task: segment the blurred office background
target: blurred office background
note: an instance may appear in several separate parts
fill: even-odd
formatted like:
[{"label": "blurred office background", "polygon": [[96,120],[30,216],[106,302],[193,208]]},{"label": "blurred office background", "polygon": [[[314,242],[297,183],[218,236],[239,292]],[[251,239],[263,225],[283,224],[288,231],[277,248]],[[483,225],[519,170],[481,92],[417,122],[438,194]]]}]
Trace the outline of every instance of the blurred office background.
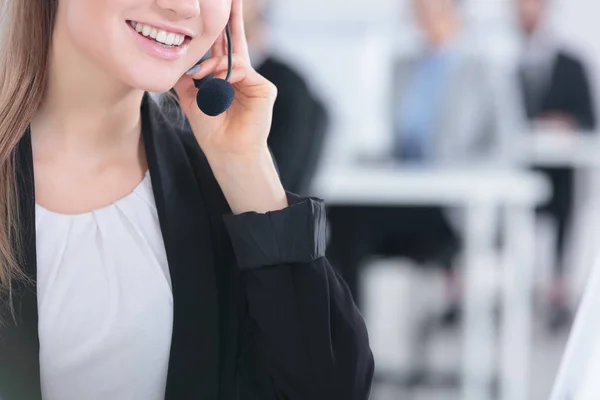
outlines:
[{"label": "blurred office background", "polygon": [[346,279],[368,323],[377,367],[372,399],[515,399],[548,399],[581,296],[600,247],[600,147],[595,120],[599,109],[600,27],[600,2],[585,0],[245,0],[254,66],[280,88],[270,141],[287,189],[326,198],[330,225],[330,258]]}]

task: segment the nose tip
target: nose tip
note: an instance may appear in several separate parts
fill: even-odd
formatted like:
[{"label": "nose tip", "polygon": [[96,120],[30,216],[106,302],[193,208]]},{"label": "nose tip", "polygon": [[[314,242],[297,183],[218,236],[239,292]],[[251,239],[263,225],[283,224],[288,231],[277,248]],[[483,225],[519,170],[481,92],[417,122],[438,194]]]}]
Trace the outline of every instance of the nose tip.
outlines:
[{"label": "nose tip", "polygon": [[170,11],[176,14],[181,18],[187,19],[192,18],[200,14],[200,4],[199,0],[157,0],[158,6],[162,9]]}]

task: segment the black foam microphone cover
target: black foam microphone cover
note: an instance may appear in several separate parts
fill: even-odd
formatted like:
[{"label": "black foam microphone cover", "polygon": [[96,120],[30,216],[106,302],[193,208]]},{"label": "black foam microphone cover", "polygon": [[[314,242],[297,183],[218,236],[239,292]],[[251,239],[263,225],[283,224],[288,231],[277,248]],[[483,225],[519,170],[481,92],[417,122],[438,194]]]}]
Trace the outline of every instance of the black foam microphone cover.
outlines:
[{"label": "black foam microphone cover", "polygon": [[196,97],[197,104],[200,110],[207,115],[211,116],[215,116],[219,115],[228,109],[233,102],[235,92],[233,87],[227,80],[216,78],[211,78],[199,82],[198,87],[197,99]]},{"label": "black foam microphone cover", "polygon": [[213,117],[219,115],[227,110],[233,102],[235,94],[235,90],[229,81],[232,73],[232,44],[230,28],[228,23],[225,30],[227,42],[227,49],[228,69],[226,79],[221,79],[212,77],[208,77],[202,80],[194,80],[195,87],[199,89],[197,95],[196,100],[198,108],[205,114]]}]

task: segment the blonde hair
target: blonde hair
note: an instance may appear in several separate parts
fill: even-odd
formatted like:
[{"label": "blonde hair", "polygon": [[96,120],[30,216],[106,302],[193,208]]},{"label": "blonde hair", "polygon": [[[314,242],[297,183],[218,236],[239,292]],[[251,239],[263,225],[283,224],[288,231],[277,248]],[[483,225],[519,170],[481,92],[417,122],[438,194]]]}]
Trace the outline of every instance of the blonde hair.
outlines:
[{"label": "blonde hair", "polygon": [[10,298],[11,286],[17,279],[24,279],[25,275],[20,265],[20,245],[19,206],[16,179],[16,148],[41,102],[48,78],[48,69],[50,45],[58,0],[0,0],[0,191],[0,296]]}]

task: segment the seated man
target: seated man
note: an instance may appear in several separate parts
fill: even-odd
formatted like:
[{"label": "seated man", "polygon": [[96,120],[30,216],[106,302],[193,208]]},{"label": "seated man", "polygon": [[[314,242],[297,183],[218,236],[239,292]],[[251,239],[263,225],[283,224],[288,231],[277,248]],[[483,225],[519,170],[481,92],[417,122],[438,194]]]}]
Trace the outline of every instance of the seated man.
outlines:
[{"label": "seated man", "polygon": [[[426,38],[426,45],[419,57],[413,60],[401,60],[395,68],[393,114],[394,119],[393,144],[389,155],[402,166],[429,166],[472,162],[479,157],[484,158],[491,147],[494,126],[493,113],[494,107],[490,104],[489,85],[485,77],[486,72],[481,62],[466,51],[461,41],[457,0],[412,0],[420,27]],[[397,255],[407,257],[419,263],[434,263],[447,271],[447,300],[450,305],[443,318],[443,322],[453,322],[457,316],[460,292],[453,271],[454,260],[460,249],[460,239],[455,227],[448,218],[448,212],[440,207],[425,207],[415,203],[415,207],[333,207],[330,211],[331,233],[330,258],[343,269],[343,275],[360,305],[358,274],[361,264],[371,255]]]}]

